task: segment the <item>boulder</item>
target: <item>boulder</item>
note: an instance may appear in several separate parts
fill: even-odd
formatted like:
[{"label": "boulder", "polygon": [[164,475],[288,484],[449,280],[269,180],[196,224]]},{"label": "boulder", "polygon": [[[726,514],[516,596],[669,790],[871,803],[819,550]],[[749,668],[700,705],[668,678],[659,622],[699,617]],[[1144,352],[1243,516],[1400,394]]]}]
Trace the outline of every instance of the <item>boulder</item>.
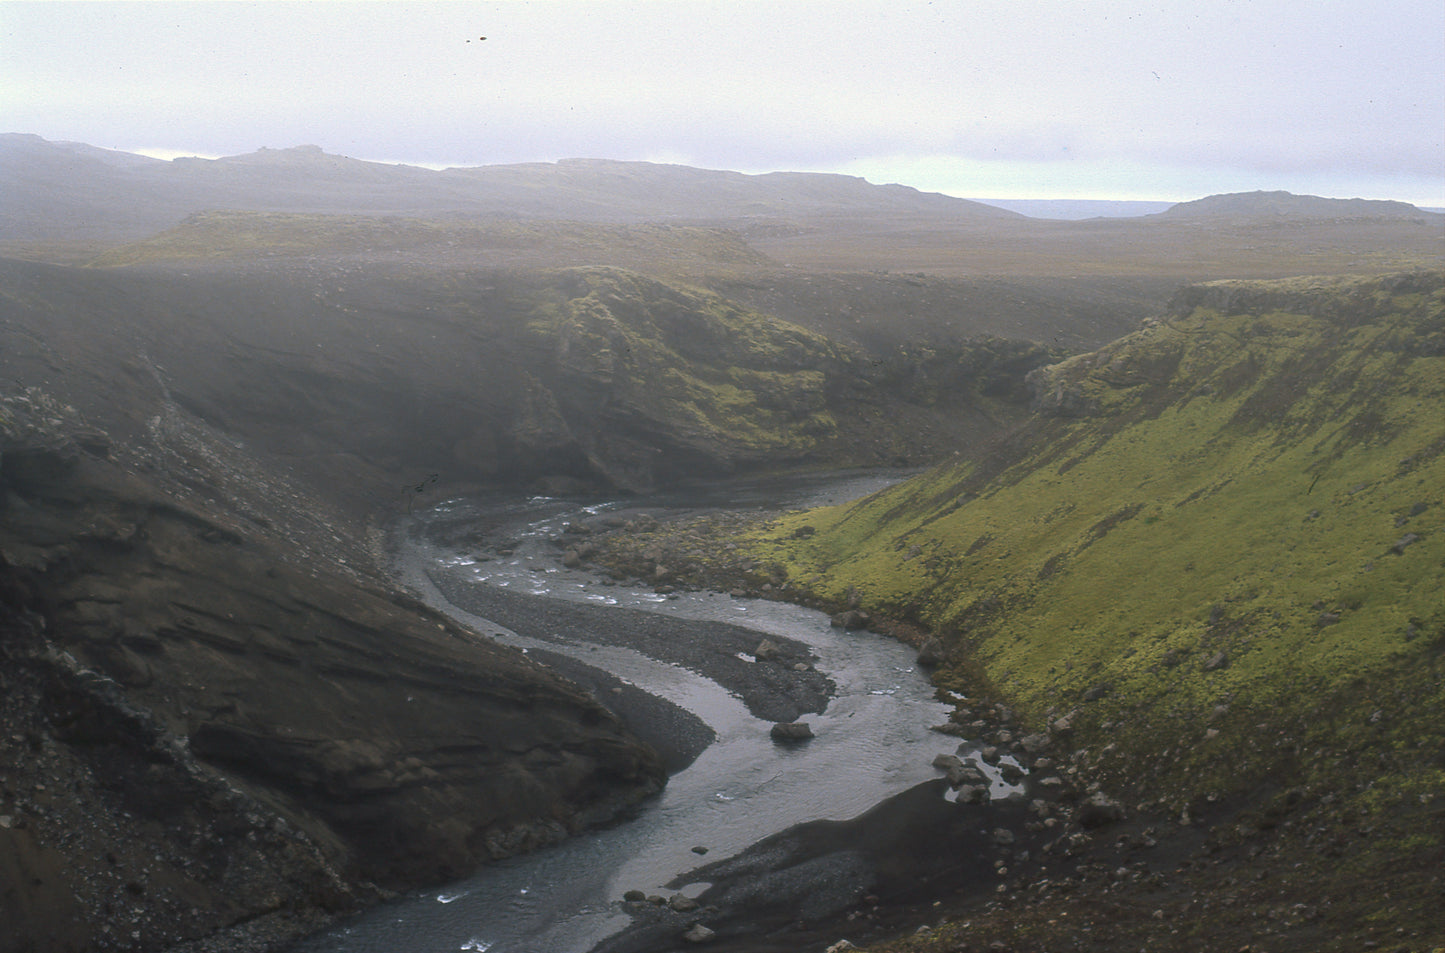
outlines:
[{"label": "boulder", "polygon": [[870,621],[869,615],[864,611],[857,609],[850,609],[831,617],[830,622],[832,627],[848,630],[856,630],[866,628]]},{"label": "boulder", "polygon": [[782,651],[778,645],[770,640],[764,639],[757,647],[753,653],[756,659],[760,661],[766,661],[775,660],[781,656]]},{"label": "boulder", "polygon": [[805,722],[793,722],[789,723],[778,723],[773,725],[770,732],[771,738],[776,742],[794,742],[807,740],[814,737],[813,733],[809,724]]}]

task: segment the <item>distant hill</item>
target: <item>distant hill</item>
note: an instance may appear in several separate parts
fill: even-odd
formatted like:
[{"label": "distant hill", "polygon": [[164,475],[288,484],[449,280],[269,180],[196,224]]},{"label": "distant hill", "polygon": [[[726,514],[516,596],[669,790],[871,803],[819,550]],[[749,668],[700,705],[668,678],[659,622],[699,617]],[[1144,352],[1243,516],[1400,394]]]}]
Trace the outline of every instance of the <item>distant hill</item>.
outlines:
[{"label": "distant hill", "polygon": [[1246,220],[1272,219],[1281,220],[1339,220],[1366,221],[1399,220],[1423,222],[1439,217],[1404,202],[1380,200],[1324,198],[1310,195],[1299,195],[1284,191],[1256,191],[1214,195],[1189,202],[1179,203],[1158,214],[1157,218],[1174,220],[1210,218],[1215,219]]}]

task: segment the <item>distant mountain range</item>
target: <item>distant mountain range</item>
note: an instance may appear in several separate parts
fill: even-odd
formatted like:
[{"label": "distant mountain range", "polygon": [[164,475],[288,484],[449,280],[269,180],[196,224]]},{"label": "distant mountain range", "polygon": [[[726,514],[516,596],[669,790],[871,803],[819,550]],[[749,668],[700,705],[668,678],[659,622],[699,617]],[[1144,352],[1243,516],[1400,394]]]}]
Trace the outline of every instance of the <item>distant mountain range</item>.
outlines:
[{"label": "distant mountain range", "polygon": [[857,177],[834,174],[781,172],[754,175],[645,162],[586,159],[438,170],[352,159],[306,145],[214,159],[184,158],[166,161],[79,143],[49,141],[33,134],[0,134],[0,240],[43,240],[61,237],[111,241],[136,238],[173,225],[195,211],[210,209],[431,216],[436,214],[607,222],[765,223],[879,215],[956,223],[997,223],[1020,218],[1070,219],[1164,214],[1172,218],[1290,216],[1337,219],[1418,219],[1423,212],[1406,203],[1326,199],[1274,191],[1215,196],[1185,203],[1018,200],[973,201],[896,185],[875,185]]},{"label": "distant mountain range", "polygon": [[[215,159],[183,158],[167,161],[21,133],[0,135],[0,256],[82,264],[122,246],[184,229],[163,240],[166,247],[213,258],[246,244],[254,224],[232,214],[196,229],[194,215],[217,212],[331,217],[331,223],[289,221],[292,235],[314,235],[306,255],[356,254],[336,244],[336,235],[355,233],[362,223],[337,223],[338,217],[402,219],[367,238],[371,258],[400,255],[394,236],[405,235],[410,260],[491,265],[606,265],[680,272],[794,269],[792,274],[854,272],[973,278],[993,276],[1138,276],[1168,282],[1215,278],[1370,272],[1437,265],[1445,256],[1445,217],[1399,202],[1330,199],[1271,191],[1212,196],[1181,204],[1018,201],[991,204],[836,174],[781,172],[754,175],[657,163],[590,159],[438,170],[357,160],[307,145]],[[570,224],[562,229],[460,242],[453,233],[459,224],[493,231],[544,222]],[[681,226],[727,231],[715,239],[694,233],[687,255],[678,255],[679,239],[656,230]],[[618,243],[611,229],[641,225],[655,231]],[[155,261],[158,248],[119,259]],[[221,236],[218,222],[235,232]]]}]

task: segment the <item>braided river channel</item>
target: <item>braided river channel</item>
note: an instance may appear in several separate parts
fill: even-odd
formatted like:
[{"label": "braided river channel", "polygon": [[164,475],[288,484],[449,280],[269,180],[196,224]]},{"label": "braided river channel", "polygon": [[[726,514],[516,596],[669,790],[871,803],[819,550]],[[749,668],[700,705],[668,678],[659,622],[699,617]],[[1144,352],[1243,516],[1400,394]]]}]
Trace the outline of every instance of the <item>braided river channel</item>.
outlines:
[{"label": "braided river channel", "polygon": [[[466,498],[419,510],[396,532],[397,572],[423,598],[476,631],[541,658],[601,694],[640,691],[664,700],[676,723],[642,726],[638,733],[675,732],[695,739],[690,759],[634,817],[527,855],[485,866],[467,880],[401,898],[299,943],[293,953],[429,953],[433,951],[489,951],[493,953],[566,953],[654,947],[614,943],[644,905],[623,902],[630,889],[661,897],[698,897],[710,884],[694,870],[733,857],[764,838],[806,821],[854,819],[882,801],[940,777],[930,763],[937,753],[954,751],[958,742],[928,730],[949,715],[916,665],[914,649],[878,635],[834,628],[825,614],[778,602],[702,592],[659,593],[562,566],[557,539],[569,523],[640,510],[661,517],[680,510],[800,508],[855,499],[897,480],[897,474],[851,474],[700,486],[651,498],[584,503],[551,498]],[[823,711],[801,713],[816,736],[802,744],[777,744],[769,736],[773,721],[753,714],[741,698],[673,656],[662,660],[616,636],[630,627],[638,612],[678,643],[720,632],[741,633],[741,645],[756,646],[766,638],[801,644],[836,688]],[[865,873],[850,869],[846,852],[815,868],[802,895],[824,908],[848,903],[828,893],[855,891]],[[549,607],[589,621],[561,628]],[[974,762],[989,772],[996,795],[1007,790],[993,768]],[[761,664],[746,650],[731,653],[746,664]],[[658,950],[681,948],[678,930]]]}]

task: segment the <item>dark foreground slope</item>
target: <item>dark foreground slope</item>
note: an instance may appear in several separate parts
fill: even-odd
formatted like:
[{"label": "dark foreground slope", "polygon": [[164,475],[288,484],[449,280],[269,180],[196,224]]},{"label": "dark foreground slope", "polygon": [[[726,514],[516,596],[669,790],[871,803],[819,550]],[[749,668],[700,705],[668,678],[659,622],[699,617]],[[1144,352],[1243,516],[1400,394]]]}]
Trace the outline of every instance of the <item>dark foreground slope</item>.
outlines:
[{"label": "dark foreground slope", "polygon": [[[1438,914],[1445,891],[1445,615],[1441,517],[1445,510],[1445,274],[1430,273],[1374,278],[1212,283],[1184,290],[1164,318],[1104,349],[1034,372],[1038,414],[984,461],[939,469],[852,505],[788,515],[744,548],[762,579],[838,609],[850,604],[933,634],[937,684],[967,695],[954,720],[965,726],[1004,703],[1033,751],[1044,751],[1080,809],[1046,835],[1045,862],[1055,873],[1000,878],[1000,893],[987,905],[937,885],[943,912],[969,922],[879,950],[1076,949],[1286,950],[1433,949],[1445,941]],[[1086,806],[1097,791],[1114,806]]]},{"label": "dark foreground slope", "polygon": [[[0,737],[0,898],[7,950],[153,949],[269,915],[280,933],[320,914],[375,899],[381,889],[438,881],[606,820],[660,788],[661,762],[593,701],[511,651],[495,647],[361,575],[308,559],[231,511],[180,499],[120,466],[103,434],[78,424],[72,410],[34,391],[0,401],[0,643],[4,733]],[[226,484],[200,463],[186,477],[196,483]]]}]

